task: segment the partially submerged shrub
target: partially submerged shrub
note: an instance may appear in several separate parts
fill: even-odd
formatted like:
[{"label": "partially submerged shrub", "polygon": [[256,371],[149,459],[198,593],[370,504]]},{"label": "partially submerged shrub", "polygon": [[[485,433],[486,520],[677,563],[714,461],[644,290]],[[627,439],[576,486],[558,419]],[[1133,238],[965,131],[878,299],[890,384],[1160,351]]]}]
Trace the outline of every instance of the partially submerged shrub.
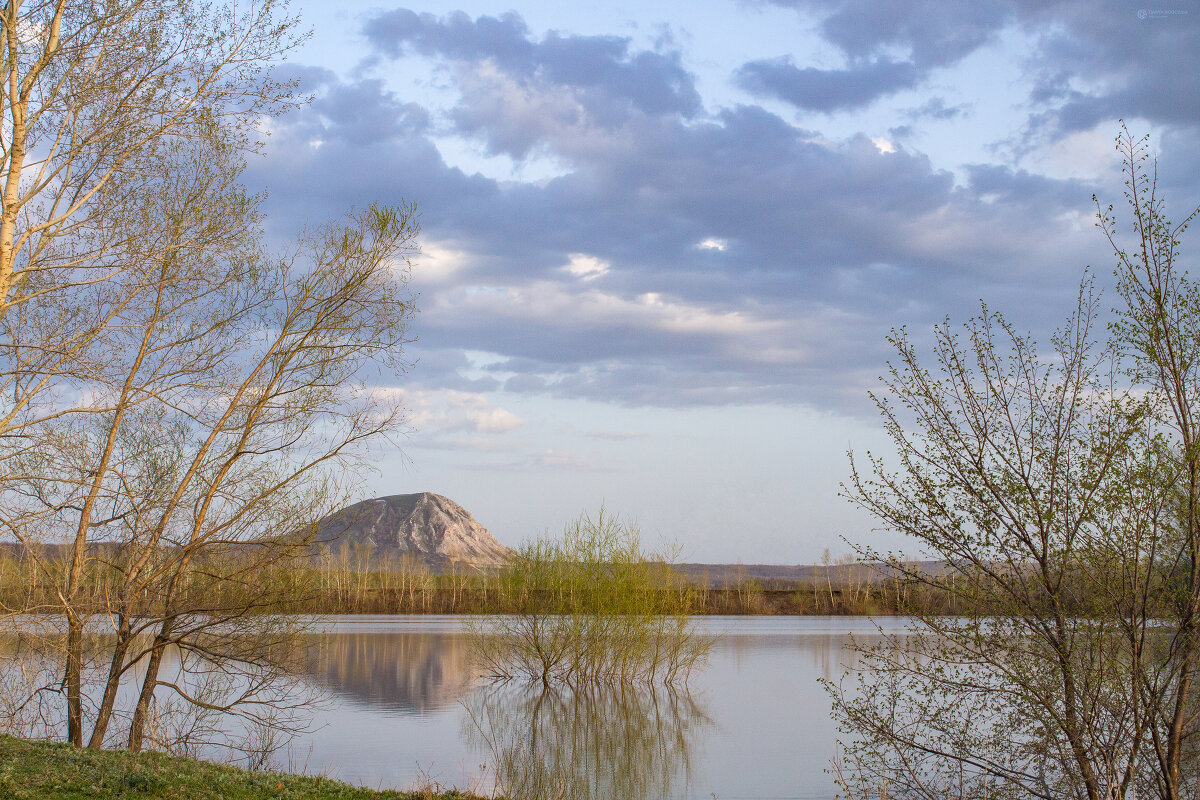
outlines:
[{"label": "partially submerged shrub", "polygon": [[688,619],[695,602],[695,591],[673,568],[669,554],[644,552],[637,528],[602,510],[595,519],[585,514],[567,528],[562,543],[542,538],[520,548],[496,581],[501,605],[514,610],[514,614],[486,619],[475,624],[473,643],[478,662],[485,672],[499,678],[521,677],[549,684],[664,682],[686,681],[692,669],[705,659],[711,642],[693,633]]},{"label": "partially submerged shrub", "polygon": [[496,796],[517,800],[601,800],[676,797],[691,781],[692,753],[710,720],[697,700],[686,692],[662,687],[585,686],[573,689],[522,684],[499,686],[473,693],[461,702],[468,716],[465,729],[468,740],[491,758]]}]

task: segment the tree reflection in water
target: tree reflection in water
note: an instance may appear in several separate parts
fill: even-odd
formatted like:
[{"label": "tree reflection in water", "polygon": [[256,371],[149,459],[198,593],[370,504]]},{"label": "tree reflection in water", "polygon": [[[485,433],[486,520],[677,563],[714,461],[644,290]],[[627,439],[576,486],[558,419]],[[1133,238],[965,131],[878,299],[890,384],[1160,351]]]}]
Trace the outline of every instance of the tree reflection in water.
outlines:
[{"label": "tree reflection in water", "polygon": [[711,723],[696,699],[688,693],[657,687],[625,687],[591,686],[575,690],[544,688],[539,684],[500,683],[481,690],[462,701],[467,712],[466,735],[471,745],[490,754],[495,773],[497,794],[516,800],[608,800],[612,798],[667,798],[688,785],[691,775],[690,753],[702,730]]}]

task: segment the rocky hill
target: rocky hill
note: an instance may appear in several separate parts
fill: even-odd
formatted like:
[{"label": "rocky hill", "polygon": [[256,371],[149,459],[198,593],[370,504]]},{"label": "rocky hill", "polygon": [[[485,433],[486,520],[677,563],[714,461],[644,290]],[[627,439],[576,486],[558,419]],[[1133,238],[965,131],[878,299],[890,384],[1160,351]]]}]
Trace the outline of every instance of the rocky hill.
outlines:
[{"label": "rocky hill", "polygon": [[359,548],[368,547],[381,556],[414,556],[431,568],[440,571],[457,565],[488,569],[504,564],[512,552],[499,542],[462,507],[446,497],[428,491],[366,500],[347,507],[325,518],[319,525],[317,538],[323,548],[336,552],[346,545]]}]

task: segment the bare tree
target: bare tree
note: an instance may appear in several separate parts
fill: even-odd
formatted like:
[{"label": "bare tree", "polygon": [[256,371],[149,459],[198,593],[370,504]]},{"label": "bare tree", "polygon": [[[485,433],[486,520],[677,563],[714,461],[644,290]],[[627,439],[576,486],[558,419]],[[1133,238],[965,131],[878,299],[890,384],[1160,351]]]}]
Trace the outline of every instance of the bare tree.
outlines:
[{"label": "bare tree", "polygon": [[[1086,280],[1075,312],[1045,354],[989,309],[959,332],[948,323],[936,329],[932,368],[927,368],[903,331],[892,338],[898,356],[877,402],[897,452],[894,460],[853,458],[847,495],[886,526],[912,536],[943,569],[922,569],[900,557],[863,551],[905,579],[953,596],[962,613],[954,618],[919,614],[913,632],[864,648],[855,681],[831,686],[837,716],[848,735],[841,781],[853,796],[885,790],[890,797],[1065,798],[1194,797],[1197,791],[1195,673],[1198,535],[1195,433],[1183,424],[1195,385],[1187,350],[1198,347],[1194,296],[1174,267],[1180,227],[1169,227],[1144,168],[1144,149],[1123,130],[1117,146],[1125,155],[1139,250],[1132,258],[1118,249],[1121,294],[1128,304],[1108,346],[1098,343],[1096,302]],[[1115,241],[1111,212],[1099,215],[1102,228]]]},{"label": "bare tree", "polygon": [[8,0],[0,10],[0,208],[0,318],[35,300],[38,325],[25,324],[26,339],[2,342],[14,364],[0,374],[0,390],[7,400],[0,410],[0,433],[45,415],[29,408],[33,402],[74,370],[131,299],[129,282],[111,280],[135,264],[144,230],[122,223],[129,210],[125,202],[144,186],[153,187],[176,141],[207,137],[217,125],[227,147],[240,153],[257,148],[262,121],[294,104],[291,87],[272,80],[269,64],[298,41],[294,20],[280,15],[280,3],[270,0],[250,4],[203,5],[184,0]]},{"label": "bare tree", "polygon": [[[114,635],[88,744],[98,748],[108,736],[121,681],[139,661],[145,666],[139,698],[131,713],[128,745],[140,749],[156,688],[166,687],[191,706],[243,715],[255,722],[281,724],[278,684],[289,626],[267,612],[296,587],[280,585],[279,562],[302,556],[317,522],[344,501],[346,468],[359,464],[367,445],[395,431],[402,420],[396,393],[372,388],[363,381],[367,370],[401,371],[413,304],[404,287],[418,229],[413,207],[373,208],[312,235],[293,257],[272,263],[255,248],[256,236],[245,234],[246,215],[193,213],[211,209],[212,179],[225,174],[203,159],[192,162],[209,191],[181,193],[171,256],[145,266],[160,276],[158,290],[130,308],[118,327],[130,341],[112,360],[106,381],[92,387],[106,413],[45,427],[36,469],[27,470],[28,498],[44,507],[26,517],[71,524],[85,551],[63,574],[48,570],[67,617],[66,692],[69,739],[83,743],[84,626],[90,617],[110,618]],[[178,654],[178,674],[165,676],[160,672],[169,649]],[[213,694],[217,675],[225,676],[226,697]],[[231,227],[223,237],[208,223]]]},{"label": "bare tree", "polygon": [[[302,551],[307,527],[336,506],[346,487],[340,471],[362,456],[366,444],[395,429],[401,418],[395,395],[367,388],[368,371],[398,372],[413,306],[404,286],[417,229],[413,207],[372,208],[311,235],[288,258],[271,258],[262,250],[258,203],[237,184],[245,153],[257,148],[264,120],[294,104],[290,86],[271,79],[270,62],[297,42],[294,20],[280,14],[280,2],[200,6],[187,0],[84,2],[8,2],[0,13],[4,38],[0,139],[0,355],[0,519],[55,600],[46,608],[65,619],[62,682],[68,741],[82,746],[89,708],[95,713],[89,744],[99,746],[109,737],[120,682],[140,659],[150,664],[130,722],[129,746],[141,747],[155,689],[166,685],[190,706],[213,712],[249,708],[273,693],[282,631],[259,612],[279,600],[279,586],[262,583],[263,567]],[[110,619],[115,642],[97,676],[99,697],[88,698],[88,620]],[[168,648],[205,680],[188,682],[159,671]],[[278,702],[258,705],[260,721],[278,719]],[[35,699],[54,687],[27,680]]]},{"label": "bare tree", "polygon": [[[1156,792],[1168,800],[1194,796],[1200,791],[1195,762],[1200,715],[1195,686],[1200,663],[1200,290],[1178,263],[1180,237],[1200,212],[1197,208],[1180,223],[1172,225],[1157,190],[1157,167],[1148,150],[1148,136],[1136,141],[1124,126],[1116,144],[1126,163],[1125,195],[1132,217],[1133,247],[1123,249],[1111,205],[1098,210],[1098,223],[1117,256],[1118,289],[1126,304],[1113,331],[1129,362],[1131,376],[1148,394],[1153,423],[1161,438],[1164,486],[1170,493],[1170,513],[1155,524],[1156,546],[1146,559],[1157,608],[1166,623],[1156,638],[1155,658],[1147,659],[1140,646],[1136,651],[1137,689],[1149,719],[1152,747],[1147,757],[1156,767]],[[1136,594],[1138,604],[1148,605],[1148,588]]]},{"label": "bare tree", "polygon": [[[212,665],[266,665],[273,650],[261,642],[262,630],[247,634],[248,613],[280,598],[269,587],[254,584],[264,565],[295,554],[308,544],[318,521],[345,501],[336,478],[364,455],[364,446],[395,431],[403,418],[395,396],[381,393],[360,382],[363,370],[381,365],[398,366],[414,305],[403,290],[407,260],[417,229],[412,206],[397,209],[371,208],[344,226],[331,226],[310,241],[311,255],[302,271],[289,263],[267,333],[242,361],[234,382],[227,386],[196,444],[186,451],[185,467],[157,524],[157,531],[179,525],[169,558],[140,580],[139,587],[157,582],[160,601],[150,659],[131,727],[129,746],[138,750],[148,704],[160,679],[157,671],[167,646],[178,647]],[[198,569],[209,583],[234,584],[239,590],[224,596],[212,591],[188,591]],[[177,694],[186,695],[185,687],[169,685]]]},{"label": "bare tree", "polygon": [[[104,195],[109,183],[157,174],[160,148],[171,138],[191,138],[216,120],[240,149],[254,147],[258,120],[291,104],[290,89],[271,80],[268,65],[296,42],[294,19],[278,18],[279,2],[267,0],[240,7],[236,5],[202,5],[184,0],[8,0],[0,11],[0,75],[0,109],[5,123],[0,140],[0,179],[3,203],[0,215],[0,307],[4,311],[65,283],[103,280],[109,273],[95,260],[104,253],[78,234],[108,215]],[[37,289],[27,281],[47,270],[65,276]]]},{"label": "bare tree", "polygon": [[[167,262],[190,246],[150,202],[169,190],[181,151],[196,141],[216,145],[207,152],[234,177],[240,172],[240,154],[257,148],[262,121],[294,104],[291,87],[271,79],[270,62],[296,43],[295,24],[274,0],[251,4],[202,5],[182,0],[9,0],[0,10],[0,245],[0,396],[0,482],[7,495],[24,492],[39,476],[23,472],[53,445],[65,444],[62,422],[87,429],[97,413],[110,417],[109,433],[118,432],[130,392],[103,395],[117,405],[98,404],[95,389],[112,376],[111,356],[125,345],[122,327],[178,277]],[[101,480],[94,475],[81,503],[60,599],[70,627],[66,676],[70,740],[81,743],[78,664],[84,620],[74,612],[89,559],[88,541]],[[42,504],[41,513],[27,517],[9,503],[2,518],[7,533],[22,536],[63,514],[65,507]],[[229,211],[215,204],[210,214]],[[163,268],[156,277],[148,263]]]}]

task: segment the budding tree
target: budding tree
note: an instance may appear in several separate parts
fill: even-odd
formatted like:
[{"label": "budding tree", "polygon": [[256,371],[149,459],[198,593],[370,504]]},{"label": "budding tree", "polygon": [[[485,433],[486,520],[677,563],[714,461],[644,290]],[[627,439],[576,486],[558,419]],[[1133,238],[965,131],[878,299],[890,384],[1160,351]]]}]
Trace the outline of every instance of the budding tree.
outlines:
[{"label": "budding tree", "polygon": [[1200,649],[1200,428],[1197,423],[1200,296],[1177,264],[1180,226],[1168,223],[1143,141],[1123,130],[1116,143],[1125,160],[1135,246],[1123,250],[1111,207],[1098,213],[1098,224],[1116,250],[1121,308],[1106,340],[1096,332],[1097,304],[1085,281],[1078,308],[1045,352],[988,309],[960,331],[948,324],[937,329],[931,365],[903,333],[894,337],[897,357],[877,401],[896,451],[895,459],[855,458],[846,494],[888,528],[910,535],[941,570],[918,569],[903,559],[863,551],[906,579],[955,596],[965,612],[953,618],[918,615],[913,632],[865,648],[855,681],[829,687],[847,739],[840,780],[853,796],[885,790],[892,797],[1086,798],[1092,800],[1132,797],[1193,798],[1199,790],[1195,678]]},{"label": "budding tree", "polygon": [[80,364],[131,298],[128,286],[111,282],[145,253],[140,238],[145,232],[122,222],[129,211],[125,201],[144,187],[152,193],[171,148],[179,141],[208,137],[216,126],[226,147],[241,153],[258,147],[260,121],[293,105],[291,87],[271,79],[270,63],[296,43],[295,20],[279,15],[281,3],[270,0],[249,4],[203,5],[184,0],[8,0],[0,12],[0,317],[36,300],[42,338],[3,341],[8,357],[19,365],[0,372],[0,386],[7,401],[0,410],[0,433],[46,414],[29,407],[57,382],[84,367]]},{"label": "budding tree", "polygon": [[[128,746],[141,748],[156,690],[173,692],[191,706],[224,712],[255,707],[277,673],[275,622],[257,613],[278,601],[277,587],[261,583],[264,566],[299,553],[311,526],[342,499],[347,473],[369,444],[395,430],[402,416],[392,394],[371,389],[365,376],[398,374],[414,306],[405,286],[418,228],[413,207],[374,207],[306,236],[289,256],[270,255],[263,246],[258,201],[238,184],[246,153],[258,147],[262,121],[294,104],[290,86],[272,80],[270,64],[298,40],[278,1],[203,5],[184,0],[68,0],[13,3],[1,9],[0,183],[0,523],[23,544],[43,591],[34,610],[60,613],[67,624],[60,675],[68,741],[82,746],[89,718],[93,747],[113,738],[113,719],[126,719]],[[116,643],[99,665],[89,664],[85,633],[95,618],[107,622]],[[223,695],[162,669],[168,650],[194,675],[233,675]],[[145,666],[134,707],[120,709],[117,688],[139,662]],[[57,686],[34,686],[29,702],[39,703]],[[89,697],[89,666],[99,688]]]}]

